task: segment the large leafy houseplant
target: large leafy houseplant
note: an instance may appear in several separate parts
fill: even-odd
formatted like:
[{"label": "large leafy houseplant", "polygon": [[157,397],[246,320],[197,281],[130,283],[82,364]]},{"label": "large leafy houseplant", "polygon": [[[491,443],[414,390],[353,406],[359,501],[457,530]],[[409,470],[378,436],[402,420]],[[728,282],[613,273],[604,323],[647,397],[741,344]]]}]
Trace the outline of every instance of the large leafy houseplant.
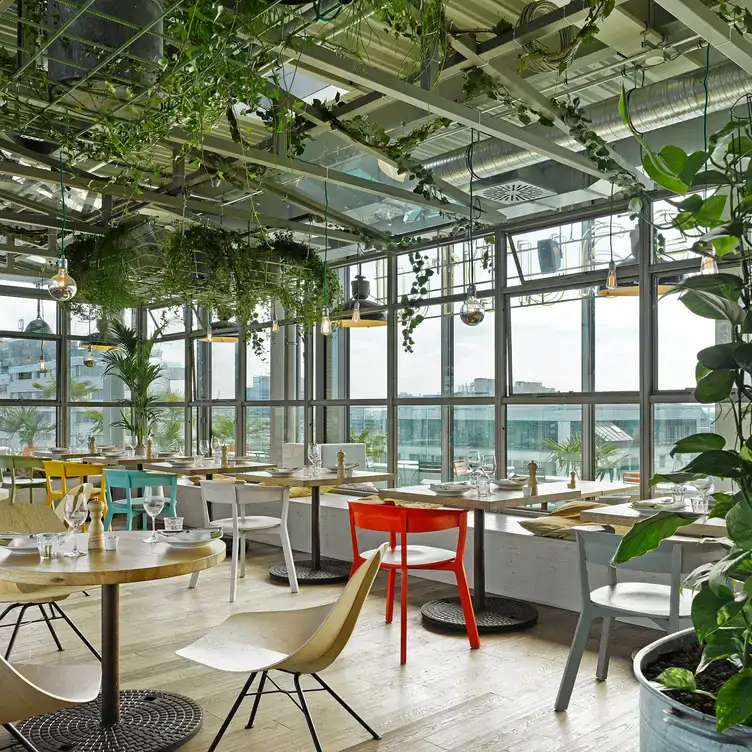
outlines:
[{"label": "large leafy houseplant", "polygon": [[158,327],[150,337],[142,340],[135,329],[129,327],[117,318],[108,323],[109,334],[112,342],[118,348],[103,353],[103,359],[106,364],[104,376],[112,375],[120,379],[126,388],[130,390],[130,398],[121,401],[121,405],[130,409],[121,411],[121,418],[111,424],[124,429],[137,439],[137,452],[144,446],[145,437],[149,436],[161,413],[155,406],[158,398],[153,392],[153,386],[161,377],[163,370],[162,364],[152,362],[152,352],[162,329]]},{"label": "large leafy houseplant", "polygon": [[[714,565],[703,565],[690,576],[691,583],[699,589],[692,606],[692,622],[703,652],[697,671],[670,667],[657,678],[670,691],[709,693],[697,687],[703,671],[716,661],[730,661],[733,668],[714,696],[718,732],[738,724],[752,726],[752,411],[750,377],[752,370],[752,278],[750,274],[752,265],[752,130],[749,119],[732,117],[730,122],[707,139],[707,149],[688,154],[673,145],[654,153],[645,143],[644,169],[658,184],[681,196],[689,195],[676,203],[677,213],[671,224],[690,238],[694,252],[738,260],[741,274],[723,273],[692,275],[675,286],[683,305],[699,316],[728,324],[731,340],[699,351],[695,397],[700,403],[719,404],[733,416],[735,435],[730,442],[718,434],[702,433],[679,439],[671,454],[697,454],[680,472],[652,477],[651,486],[661,481],[680,483],[713,476],[733,481],[734,493],[716,493],[709,517],[726,518],[728,555]],[[693,519],[674,513],[659,513],[638,523],[623,538],[613,561],[620,564],[651,550]],[[627,96],[622,95],[620,110],[630,128]]]}]

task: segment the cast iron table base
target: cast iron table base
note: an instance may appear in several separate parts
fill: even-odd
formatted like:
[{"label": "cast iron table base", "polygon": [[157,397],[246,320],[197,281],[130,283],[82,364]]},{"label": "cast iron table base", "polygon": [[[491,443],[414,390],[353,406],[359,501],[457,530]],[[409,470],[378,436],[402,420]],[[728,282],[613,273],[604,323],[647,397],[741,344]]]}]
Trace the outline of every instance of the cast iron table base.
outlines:
[{"label": "cast iron table base", "polygon": [[[322,559],[320,553],[320,486],[313,486],[311,490],[311,560],[295,562],[298,584],[332,584],[346,581],[350,575],[351,563],[330,559]],[[281,564],[272,566],[269,570],[269,575],[273,580],[288,583],[287,565]]]},{"label": "cast iron table base", "polygon": [[202,723],[202,711],[199,705],[188,697],[173,693],[147,690],[126,690],[120,692],[120,722],[113,725],[103,726],[101,697],[95,701],[34,718],[19,724],[18,729],[40,752],[162,752],[170,752],[177,749],[198,733]]},{"label": "cast iron table base", "polygon": [[[537,622],[538,612],[532,605],[525,602],[494,595],[487,595],[485,591],[485,510],[475,509],[473,537],[474,545],[474,572],[473,605],[479,632],[495,633],[521,630],[532,626]],[[463,631],[467,628],[459,597],[436,600],[426,603],[421,610],[423,620],[432,626],[453,631]]]}]

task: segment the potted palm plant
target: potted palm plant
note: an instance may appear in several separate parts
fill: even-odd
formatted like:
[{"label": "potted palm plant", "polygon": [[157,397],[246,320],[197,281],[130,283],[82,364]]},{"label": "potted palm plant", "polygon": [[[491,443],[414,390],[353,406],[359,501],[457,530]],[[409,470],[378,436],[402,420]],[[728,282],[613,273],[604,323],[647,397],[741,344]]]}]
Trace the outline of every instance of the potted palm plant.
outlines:
[{"label": "potted palm plant", "polygon": [[[685,483],[713,476],[732,481],[732,492],[712,494],[715,502],[708,517],[725,518],[727,555],[717,563],[701,567],[690,576],[690,583],[698,589],[692,605],[693,628],[664,638],[644,649],[635,659],[635,671],[641,686],[641,752],[675,752],[701,749],[705,752],[728,752],[752,748],[752,420],[750,376],[752,372],[752,226],[752,132],[752,98],[743,117],[732,116],[730,122],[708,138],[706,149],[689,154],[672,145],[654,153],[645,142],[644,168],[655,182],[680,196],[672,226],[688,236],[692,250],[711,262],[703,265],[703,272],[713,271],[715,257],[733,259],[740,273],[705,273],[689,276],[675,286],[682,303],[697,316],[727,323],[731,339],[699,351],[695,397],[699,403],[719,404],[733,416],[734,436],[729,440],[717,434],[701,433],[683,438],[676,443],[671,455],[696,455],[680,472],[652,477],[651,482]],[[623,538],[613,561],[620,564],[656,548],[660,542],[694,520],[689,515],[662,512],[637,523]],[[623,94],[619,110],[630,127],[627,98]]]},{"label": "potted palm plant", "polygon": [[163,329],[158,327],[151,336],[143,340],[139,338],[137,331],[116,318],[108,323],[108,333],[116,349],[104,352],[102,357],[106,365],[103,376],[114,376],[120,379],[130,392],[130,398],[121,401],[121,405],[130,409],[122,410],[120,419],[111,424],[124,429],[136,438],[135,456],[145,456],[145,440],[150,434],[161,413],[155,406],[157,399],[153,392],[153,387],[159,380],[163,372],[163,364],[152,362],[152,353],[157,340]]}]

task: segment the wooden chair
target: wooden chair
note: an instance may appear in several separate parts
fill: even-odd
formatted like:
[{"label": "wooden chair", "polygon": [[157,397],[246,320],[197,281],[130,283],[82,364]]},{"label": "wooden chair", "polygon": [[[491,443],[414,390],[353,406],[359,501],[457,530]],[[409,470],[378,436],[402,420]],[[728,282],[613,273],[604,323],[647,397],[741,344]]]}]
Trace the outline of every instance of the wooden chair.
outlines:
[{"label": "wooden chair", "polygon": [[[555,711],[562,711],[567,709],[579,668],[586,646],[592,621],[599,618],[603,620],[596,672],[596,679],[603,682],[607,677],[609,658],[609,645],[614,618],[623,616],[647,618],[669,634],[678,631],[680,618],[690,617],[693,592],[682,589],[682,574],[691,571],[700,564],[718,561],[726,552],[719,544],[701,544],[696,541],[671,538],[664,540],[656,550],[616,567],[610,564],[622,537],[596,525],[575,527],[579,552],[579,567],[582,608],[555,703]],[[618,582],[617,570],[670,574],[670,585],[635,582]],[[607,567],[608,585],[591,590],[588,563]]]},{"label": "wooden chair", "polygon": [[[326,691],[377,740],[381,737],[347,705],[317,674],[334,662],[348,642],[379,569],[386,544],[375,551],[351,578],[336,603],[295,610],[240,613],[232,615],[221,625],[196,642],[176,653],[197,663],[226,672],[251,673],[207,752],[214,752],[244,699],[249,696],[255,697],[247,727],[252,729],[262,694],[285,693],[304,714],[317,752],[321,752],[321,746],[305,698],[306,692]],[[268,674],[275,669],[293,675],[294,691],[283,690]],[[309,675],[319,685],[311,689],[302,689],[300,681],[301,675]],[[252,685],[260,673],[260,681],[256,691],[250,692]],[[267,680],[274,686],[273,690],[264,690]]]},{"label": "wooden chair", "polygon": [[[405,665],[407,658],[407,614],[408,574],[410,569],[450,571],[455,573],[471,648],[480,648],[480,640],[463,562],[467,525],[467,510],[396,507],[388,504],[350,501],[349,505],[353,554],[352,577],[361,564],[372,555],[373,551],[359,552],[357,528],[389,533],[389,548],[384,555],[380,566],[388,571],[388,586],[386,610],[386,623],[392,623],[397,571],[401,574],[400,589],[401,599],[400,662]],[[434,532],[458,528],[458,539],[456,551],[430,546],[408,544],[408,534]],[[400,537],[400,545],[396,545],[398,533]]]},{"label": "wooden chair", "polygon": [[52,507],[56,506],[56,502],[62,499],[69,491],[69,481],[75,481],[73,485],[77,486],[83,483],[89,482],[90,478],[101,476],[102,480],[99,488],[94,487],[94,496],[100,496],[105,504],[105,515],[106,513],[106,497],[103,493],[104,489],[104,466],[78,462],[54,461],[44,461],[44,469],[46,481],[47,499],[47,505]]},{"label": "wooden chair", "polygon": [[10,489],[10,501],[17,501],[17,490],[28,488],[29,492],[29,501],[33,502],[33,489],[45,487],[46,481],[43,476],[44,470],[44,461],[39,458],[16,455],[0,455],[0,472],[2,472],[2,486]]},{"label": "wooden chair", "polygon": [[[289,509],[289,489],[285,488],[247,485],[241,482],[235,483],[216,481],[201,481],[201,489],[204,523],[204,527],[217,526],[232,530],[232,548],[230,602],[235,602],[239,569],[241,578],[245,578],[246,540],[247,533],[257,531],[275,533],[280,536],[291,592],[298,593],[298,586],[294,562],[287,525]],[[281,502],[281,518],[247,514],[247,507],[265,502]],[[218,519],[209,519],[209,505],[222,504],[230,505],[233,517]],[[200,572],[192,574],[189,587],[196,587]]]},{"label": "wooden chair", "polygon": [[[143,521],[143,527],[146,528],[147,516],[143,509],[144,500],[142,496],[133,496],[132,491],[149,487],[153,488],[160,487],[170,489],[169,497],[165,497],[164,513],[174,517],[176,514],[177,474],[160,473],[106,468],[103,472],[103,484],[106,488],[107,511],[104,521],[105,530],[109,529],[115,514],[126,514],[126,530],[131,530],[134,517],[141,517]],[[125,490],[126,499],[112,499],[112,488],[120,488]]]},{"label": "wooden chair", "polygon": [[622,474],[622,480],[626,483],[633,483],[639,485],[641,478],[639,471],[624,471]]},{"label": "wooden chair", "polygon": [[0,723],[17,742],[28,752],[37,752],[37,748],[12,724],[16,722],[95,700],[100,692],[101,674],[99,667],[87,666],[43,665],[25,664],[12,665],[0,657]]},{"label": "wooden chair", "polygon": [[[17,610],[18,614],[5,653],[6,660],[10,658],[19,630],[24,624],[35,623],[44,620],[59,651],[63,651],[62,646],[54,628],[53,621],[62,618],[94,655],[100,660],[99,654],[75,624],[61,608],[60,602],[72,594],[84,592],[81,587],[60,587],[29,585],[4,581],[0,581],[0,606],[6,606],[0,617],[0,626],[8,615]],[[37,504],[3,503],[0,506],[0,529],[20,533],[64,532],[66,527],[51,508]],[[23,621],[28,611],[32,607],[38,608],[41,614],[41,619]],[[49,615],[45,609],[49,608]]]},{"label": "wooden chair", "polygon": [[468,471],[466,459],[453,462],[455,479],[456,480],[466,479],[468,476]]}]

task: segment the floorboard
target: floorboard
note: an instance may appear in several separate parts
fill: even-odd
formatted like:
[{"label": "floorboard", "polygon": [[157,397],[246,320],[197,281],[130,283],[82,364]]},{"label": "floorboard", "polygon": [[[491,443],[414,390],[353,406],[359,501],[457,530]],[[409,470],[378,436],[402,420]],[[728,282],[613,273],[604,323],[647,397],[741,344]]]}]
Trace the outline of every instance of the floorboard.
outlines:
[{"label": "floorboard", "polygon": [[[595,682],[598,625],[594,628],[567,713],[555,714],[553,704],[577,615],[541,606],[539,623],[530,630],[506,635],[483,635],[481,649],[472,652],[464,634],[441,634],[422,627],[419,607],[427,600],[453,593],[447,585],[413,578],[410,585],[408,664],[400,667],[398,604],[393,625],[384,622],[386,576],[380,574],[354,635],[340,659],[322,676],[383,736],[380,742],[369,740],[362,728],[322,692],[307,696],[325,750],[360,752],[465,752],[638,752],[637,686],[631,673],[631,652],[658,637],[658,632],[627,625],[616,626],[608,681]],[[206,714],[202,732],[182,749],[186,752],[204,752],[245,680],[239,675],[222,674],[191,663],[174,653],[233,613],[244,610],[291,609],[333,601],[341,590],[340,586],[306,587],[296,596],[267,578],[267,568],[280,558],[279,549],[255,544],[249,555],[246,579],[239,582],[237,602],[229,604],[229,562],[202,574],[197,590],[188,590],[188,577],[121,587],[121,666],[123,687],[171,690],[189,695],[201,704]],[[247,700],[218,749],[222,752],[252,749],[256,752],[298,752],[312,748],[303,716],[286,697],[264,696],[254,729],[244,729],[251,702]],[[29,625],[20,632],[12,662],[88,662],[92,657],[62,622],[55,622],[66,651],[58,654],[44,624]],[[60,604],[98,648],[99,644],[99,592],[93,589],[91,597],[76,595]],[[3,651],[11,630],[0,628],[0,647]],[[0,731],[0,748],[8,741]]]}]

